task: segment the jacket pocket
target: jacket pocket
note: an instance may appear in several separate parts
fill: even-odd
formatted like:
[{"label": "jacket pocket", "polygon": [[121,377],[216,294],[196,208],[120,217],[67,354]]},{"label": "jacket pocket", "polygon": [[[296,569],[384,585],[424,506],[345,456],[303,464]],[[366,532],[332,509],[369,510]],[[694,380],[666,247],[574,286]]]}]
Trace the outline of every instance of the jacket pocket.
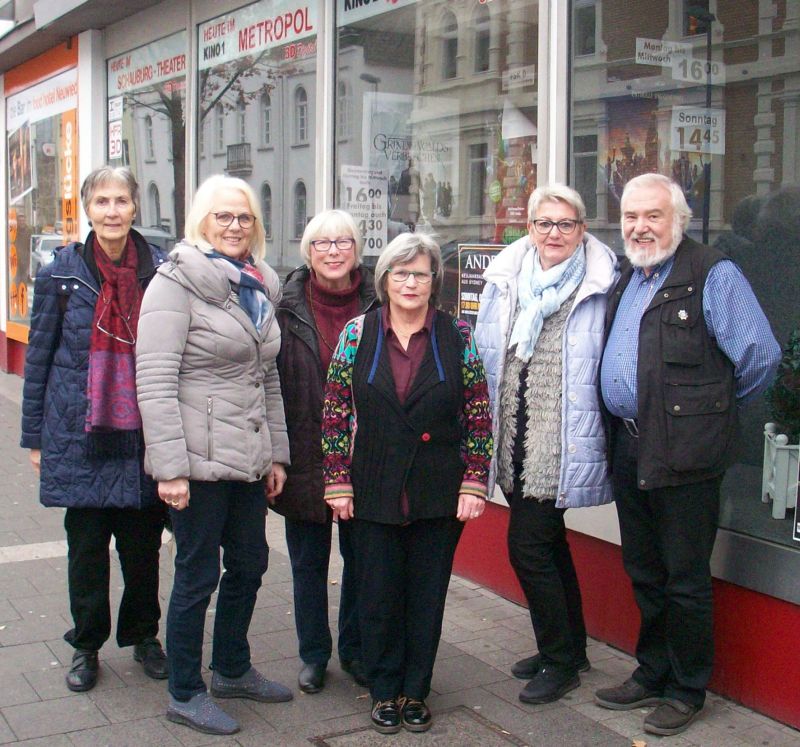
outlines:
[{"label": "jacket pocket", "polygon": [[663,304],[661,310],[662,353],[664,363],[682,366],[700,366],[703,361],[703,338],[696,328],[697,323],[705,323],[703,316],[700,300],[697,296],[692,296]]},{"label": "jacket pocket", "polygon": [[207,458],[209,461],[213,461],[214,449],[214,438],[213,434],[214,428],[214,406],[213,397],[208,396],[206,406],[207,432]]},{"label": "jacket pocket", "polygon": [[664,384],[664,404],[666,412],[667,459],[669,467],[678,471],[693,471],[713,468],[721,465],[728,445],[727,438],[731,416],[730,411],[732,405],[729,389],[722,380],[689,384]]}]

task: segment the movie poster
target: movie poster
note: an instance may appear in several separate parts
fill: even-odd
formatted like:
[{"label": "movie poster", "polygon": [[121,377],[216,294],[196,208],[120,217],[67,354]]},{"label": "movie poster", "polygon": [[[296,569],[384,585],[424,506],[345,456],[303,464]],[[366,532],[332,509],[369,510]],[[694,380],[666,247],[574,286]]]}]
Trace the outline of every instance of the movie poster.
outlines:
[{"label": "movie poster", "polygon": [[34,188],[31,145],[31,131],[29,123],[26,122],[8,136],[9,197],[9,204],[13,205]]},{"label": "movie poster", "polygon": [[607,148],[604,159],[605,176],[608,187],[608,221],[612,224],[620,220],[619,202],[625,185],[632,178],[644,173],[659,173],[669,176],[682,187],[688,203],[697,216],[702,212],[705,174],[710,167],[712,155],[695,149],[683,151],[671,149],[670,118],[659,118],[659,101],[657,97],[647,98],[626,97],[608,103],[608,131]]}]

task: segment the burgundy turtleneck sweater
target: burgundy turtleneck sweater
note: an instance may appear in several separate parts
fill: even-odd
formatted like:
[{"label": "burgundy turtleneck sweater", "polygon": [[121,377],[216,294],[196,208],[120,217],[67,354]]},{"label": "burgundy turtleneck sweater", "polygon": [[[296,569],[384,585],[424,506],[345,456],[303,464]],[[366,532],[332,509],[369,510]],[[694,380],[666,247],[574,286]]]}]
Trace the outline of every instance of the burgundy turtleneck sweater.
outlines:
[{"label": "burgundy turtleneck sweater", "polygon": [[351,284],[349,288],[339,291],[328,290],[319,284],[312,269],[306,288],[306,301],[315,325],[322,370],[326,374],[334,350],[338,342],[339,335],[347,322],[358,315],[360,311],[359,291],[361,283],[361,273],[357,268],[351,275]]}]

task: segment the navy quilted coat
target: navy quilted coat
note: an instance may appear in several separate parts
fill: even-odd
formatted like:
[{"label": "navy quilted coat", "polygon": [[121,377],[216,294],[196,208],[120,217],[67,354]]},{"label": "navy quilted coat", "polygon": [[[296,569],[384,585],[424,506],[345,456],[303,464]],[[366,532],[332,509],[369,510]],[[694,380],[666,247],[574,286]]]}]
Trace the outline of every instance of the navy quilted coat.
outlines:
[{"label": "navy quilted coat", "polygon": [[[157,502],[155,483],[143,473],[141,458],[87,460],[85,443],[86,392],[90,341],[95,305],[99,297],[99,285],[83,258],[82,244],[71,244],[58,251],[53,262],[39,270],[36,279],[30,334],[26,354],[22,409],[21,447],[41,450],[40,499],[43,505],[77,508],[142,508]],[[131,231],[139,256],[139,277],[141,285],[146,286],[166,257],[158,248],[148,244],[137,232]]]}]

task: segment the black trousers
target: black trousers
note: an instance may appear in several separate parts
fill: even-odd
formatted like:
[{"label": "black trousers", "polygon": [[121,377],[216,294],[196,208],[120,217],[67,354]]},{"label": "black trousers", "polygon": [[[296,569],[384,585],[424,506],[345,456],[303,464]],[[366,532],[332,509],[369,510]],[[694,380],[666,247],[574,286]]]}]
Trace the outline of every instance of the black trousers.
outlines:
[{"label": "black trousers", "polygon": [[[285,519],[285,534],[292,568],[295,622],[298,637],[300,657],[305,664],[327,665],[332,651],[332,639],[329,623],[328,597],[329,569],[333,521],[329,518],[325,524]],[[338,523],[339,549],[343,560],[338,621],[338,652],[340,661],[361,660],[361,645],[358,622],[357,599],[357,582],[351,520]]]},{"label": "black trousers", "polygon": [[362,658],[373,699],[384,700],[402,695],[422,700],[429,695],[433,668],[440,639],[444,609],[455,550],[464,525],[452,516],[416,521],[404,526],[382,524],[353,518],[353,535],[359,578],[358,602],[362,647]]},{"label": "black trousers", "polygon": [[523,497],[521,478],[518,472],[515,476],[513,493],[506,496],[510,507],[508,538],[509,558],[526,598],[537,644],[543,663],[563,672],[576,673],[576,663],[585,659],[586,634],[578,579],[567,540],[564,519],[565,509],[556,507],[554,500],[542,501]]},{"label": "black trousers", "polygon": [[113,508],[67,508],[64,521],[68,546],[68,577],[70,604],[74,627],[64,635],[65,640],[78,649],[99,650],[109,637],[111,630],[111,617],[109,596],[110,564],[109,545],[112,535],[115,539],[124,582],[124,588],[118,615],[116,641],[121,648],[158,635],[160,612],[158,596],[159,580],[159,555],[165,512],[163,506],[158,505],[144,510]]},{"label": "black trousers", "polygon": [[637,488],[637,441],[623,429],[617,429],[612,479],[620,525],[624,566],[632,581],[635,598],[641,614],[641,625],[636,654],[639,665],[632,677],[645,687],[664,691],[664,695],[698,707],[702,707],[713,664],[713,619],[710,559],[717,531],[722,477],[684,485],[644,491]]}]

